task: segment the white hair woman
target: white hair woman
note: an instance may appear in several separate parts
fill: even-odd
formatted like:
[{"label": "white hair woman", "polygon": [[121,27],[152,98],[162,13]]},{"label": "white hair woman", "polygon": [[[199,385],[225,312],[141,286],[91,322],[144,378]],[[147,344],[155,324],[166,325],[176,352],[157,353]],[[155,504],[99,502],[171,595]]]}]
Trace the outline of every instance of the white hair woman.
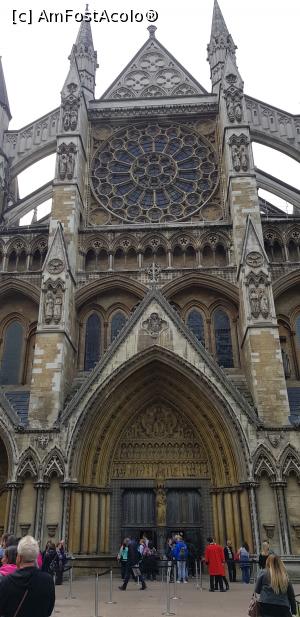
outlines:
[{"label": "white hair woman", "polygon": [[0,613],[1,617],[11,617],[15,615],[19,615],[23,617],[49,617],[52,613],[55,602],[55,591],[52,577],[48,574],[39,570],[37,566],[37,558],[39,554],[39,546],[37,541],[31,536],[26,536],[18,542],[16,562],[17,570],[12,574],[5,577],[1,583],[0,604]]},{"label": "white hair woman", "polygon": [[260,605],[262,617],[290,617],[296,613],[296,606],[294,590],[289,580],[286,569],[281,559],[276,555],[269,555],[266,562],[266,568],[262,571],[257,580],[255,588],[255,592],[260,594]]}]

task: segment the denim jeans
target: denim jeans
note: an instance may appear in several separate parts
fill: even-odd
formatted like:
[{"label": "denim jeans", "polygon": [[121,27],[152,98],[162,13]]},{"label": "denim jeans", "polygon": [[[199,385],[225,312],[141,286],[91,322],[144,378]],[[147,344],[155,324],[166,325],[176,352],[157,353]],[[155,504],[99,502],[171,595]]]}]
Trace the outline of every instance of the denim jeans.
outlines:
[{"label": "denim jeans", "polygon": [[177,576],[178,580],[187,580],[187,574],[186,565],[186,561],[184,560],[179,560],[181,561],[177,561]]}]

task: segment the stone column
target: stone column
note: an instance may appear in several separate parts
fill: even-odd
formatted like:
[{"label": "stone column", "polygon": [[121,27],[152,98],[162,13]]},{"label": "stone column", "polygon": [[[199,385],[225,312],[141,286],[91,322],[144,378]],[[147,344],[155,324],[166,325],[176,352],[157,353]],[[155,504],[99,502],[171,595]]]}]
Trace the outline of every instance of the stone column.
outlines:
[{"label": "stone column", "polygon": [[213,521],[214,537],[218,543],[219,541],[220,543],[219,524],[218,515],[217,500],[218,496],[217,491],[213,490],[211,492],[212,496],[213,514]]},{"label": "stone column", "polygon": [[63,490],[63,503],[61,525],[61,537],[65,542],[65,546],[68,547],[69,541],[69,524],[70,520],[71,500],[71,494],[72,490],[78,483],[66,482],[62,482],[61,487]]},{"label": "stone column", "polygon": [[277,518],[279,526],[279,535],[281,554],[291,554],[290,538],[285,496],[285,489],[286,483],[277,481],[275,481],[271,483],[274,491],[275,501],[277,508]]},{"label": "stone column", "polygon": [[49,483],[47,482],[39,481],[34,484],[37,492],[36,501],[36,508],[34,526],[34,537],[41,542],[42,538],[43,525],[44,515],[45,492],[49,487]]},{"label": "stone column", "polygon": [[259,553],[260,547],[260,537],[257,510],[256,492],[255,489],[259,485],[255,482],[241,484],[242,490],[240,494],[240,504],[242,515],[242,522],[243,540],[249,541],[247,536],[249,533],[249,540],[252,540],[253,544],[253,550],[255,553]]},{"label": "stone column", "polygon": [[6,485],[9,492],[10,490],[10,507],[9,514],[8,529],[11,534],[16,534],[17,520],[20,491],[22,487],[22,482],[10,482]]}]

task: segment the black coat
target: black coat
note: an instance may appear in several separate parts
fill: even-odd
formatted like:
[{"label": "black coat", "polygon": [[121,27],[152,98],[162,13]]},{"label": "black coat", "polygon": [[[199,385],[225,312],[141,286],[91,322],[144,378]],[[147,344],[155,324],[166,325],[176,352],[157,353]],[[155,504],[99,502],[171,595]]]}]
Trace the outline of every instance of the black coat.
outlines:
[{"label": "black coat", "polygon": [[28,593],[17,616],[20,617],[49,617],[52,613],[55,602],[55,591],[53,579],[49,574],[42,572],[37,567],[27,567],[16,571],[12,574],[4,577],[0,584],[0,613],[1,617],[13,617],[23,597],[26,590],[28,589]]}]

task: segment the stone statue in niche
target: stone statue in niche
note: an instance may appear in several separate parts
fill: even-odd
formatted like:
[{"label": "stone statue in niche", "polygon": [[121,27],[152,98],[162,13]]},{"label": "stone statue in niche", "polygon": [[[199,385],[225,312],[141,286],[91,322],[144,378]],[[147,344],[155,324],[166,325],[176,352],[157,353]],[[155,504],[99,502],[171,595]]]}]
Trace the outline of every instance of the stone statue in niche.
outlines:
[{"label": "stone statue in niche", "polygon": [[238,100],[235,100],[234,107],[234,112],[235,118],[239,123],[243,119],[243,115],[241,102],[238,98]]},{"label": "stone statue in niche", "polygon": [[282,348],[281,349],[282,359],[284,371],[284,374],[287,379],[291,377],[291,367],[289,357],[286,351]]},{"label": "stone statue in niche", "polygon": [[66,174],[68,179],[72,179],[73,178],[75,163],[75,158],[73,153],[69,151],[67,161]]},{"label": "stone statue in niche", "polygon": [[66,176],[67,170],[67,164],[68,158],[66,153],[62,153],[60,156],[59,161],[59,176],[61,180],[64,180]]},{"label": "stone statue in niche", "polygon": [[63,126],[65,131],[67,131],[70,129],[71,123],[70,112],[69,108],[67,108],[64,110],[63,119]]},{"label": "stone statue in niche", "polygon": [[70,181],[73,177],[75,166],[75,160],[76,148],[75,144],[71,142],[72,143],[66,144],[64,143],[59,146],[58,151],[59,159],[58,166],[58,170],[59,178],[62,180],[69,179]]},{"label": "stone statue in niche", "polygon": [[226,99],[226,103],[227,111],[228,118],[230,122],[234,122],[235,118],[235,114],[233,97],[230,95],[228,95]]},{"label": "stone statue in niche", "polygon": [[247,171],[249,166],[249,160],[246,146],[245,145],[241,145],[240,150],[240,155],[241,167],[243,171]]},{"label": "stone statue in niche", "polygon": [[55,298],[53,313],[53,320],[56,324],[60,322],[62,314],[62,297],[61,295],[57,295]]},{"label": "stone statue in niche", "polygon": [[55,301],[53,292],[49,290],[46,295],[45,304],[45,322],[47,323],[51,323],[54,313],[54,303]]},{"label": "stone statue in niche", "polygon": [[232,158],[234,170],[238,172],[241,168],[241,160],[239,148],[237,146],[233,146],[232,151]]},{"label": "stone statue in niche", "polygon": [[249,298],[251,313],[252,316],[256,318],[259,317],[260,311],[260,298],[258,290],[256,287],[252,287],[249,292]]},{"label": "stone statue in niche", "polygon": [[166,510],[167,502],[166,493],[163,487],[159,487],[156,492],[156,521],[158,526],[165,526],[166,524]]},{"label": "stone statue in niche", "polygon": [[242,171],[246,172],[249,168],[248,139],[244,133],[239,135],[232,135],[229,140],[229,143],[232,149],[231,151],[233,168],[237,172]]},{"label": "stone statue in niche", "polygon": [[260,292],[260,311],[264,318],[267,318],[269,314],[269,300],[265,290],[261,289]]}]

